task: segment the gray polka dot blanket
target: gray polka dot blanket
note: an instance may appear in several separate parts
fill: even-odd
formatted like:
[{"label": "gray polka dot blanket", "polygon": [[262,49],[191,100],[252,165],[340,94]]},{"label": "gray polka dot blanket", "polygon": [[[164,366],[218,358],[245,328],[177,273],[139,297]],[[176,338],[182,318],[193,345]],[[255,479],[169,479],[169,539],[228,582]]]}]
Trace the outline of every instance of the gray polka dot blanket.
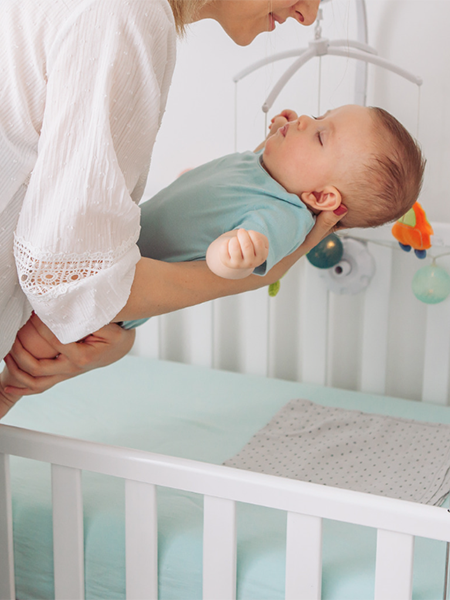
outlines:
[{"label": "gray polka dot blanket", "polygon": [[290,402],[281,409],[264,428],[254,435],[239,453],[224,463],[227,466],[274,475],[427,504],[441,505],[450,491],[450,425],[429,423],[322,406],[306,400],[298,399]]}]

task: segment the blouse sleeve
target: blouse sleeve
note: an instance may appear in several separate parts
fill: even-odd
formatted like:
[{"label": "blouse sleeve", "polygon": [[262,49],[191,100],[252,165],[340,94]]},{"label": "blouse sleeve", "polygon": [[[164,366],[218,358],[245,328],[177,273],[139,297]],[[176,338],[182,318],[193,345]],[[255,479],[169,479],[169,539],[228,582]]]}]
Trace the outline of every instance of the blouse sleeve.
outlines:
[{"label": "blouse sleeve", "polygon": [[164,109],[175,59],[175,36],[172,13],[166,0],[152,2],[109,0],[89,2],[60,30],[49,51],[46,64],[47,92],[36,164],[32,173],[15,236],[15,255],[20,283],[35,311],[63,343],[76,341],[111,321],[126,303],[140,255],[136,244],[139,233],[140,210],[137,205],[143,192],[149,167],[152,149]]},{"label": "blouse sleeve", "polygon": [[253,211],[247,215],[239,226],[244,228],[257,231],[267,236],[269,243],[269,253],[266,261],[254,269],[254,274],[263,276],[276,264],[285,257],[292,253],[305,239],[315,222],[309,210],[302,206],[272,199],[271,203],[267,206]]}]

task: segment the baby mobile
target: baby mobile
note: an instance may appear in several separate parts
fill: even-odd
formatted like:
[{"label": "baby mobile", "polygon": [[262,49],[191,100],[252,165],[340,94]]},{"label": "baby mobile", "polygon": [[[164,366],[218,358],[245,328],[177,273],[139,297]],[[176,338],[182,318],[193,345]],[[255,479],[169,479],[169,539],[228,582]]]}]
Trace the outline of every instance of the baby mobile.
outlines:
[{"label": "baby mobile", "polygon": [[[265,131],[267,131],[267,114],[281,91],[297,71],[313,57],[319,57],[318,114],[320,114],[321,76],[321,60],[323,55],[331,55],[357,59],[355,86],[355,104],[366,105],[367,85],[367,64],[371,63],[393,72],[417,85],[418,92],[417,121],[417,138],[419,126],[421,78],[412,74],[391,62],[378,56],[376,50],[367,44],[368,35],[365,0],[356,0],[358,40],[329,40],[322,37],[321,21],[324,13],[319,9],[315,27],[314,40],[310,41],[307,48],[292,50],[278,53],[260,60],[241,71],[232,79],[235,83],[235,147],[237,147],[237,83],[254,71],[272,62],[293,57],[298,57],[279,79],[267,97],[262,107],[265,117]],[[356,294],[368,286],[375,272],[375,262],[367,248],[366,243],[350,235],[331,234],[308,253],[307,258],[311,264],[321,270],[329,290],[341,294]],[[421,205],[417,201],[412,208],[392,226],[392,235],[399,244],[394,246],[406,252],[413,250],[416,258],[425,259],[430,248],[433,230]],[[412,291],[417,299],[427,304],[434,304],[444,301],[450,294],[450,274],[435,262],[444,255],[432,256],[432,263],[418,270],[412,280]],[[269,296],[275,296],[280,288],[280,281],[269,286]],[[371,243],[385,244],[371,240]],[[331,0],[321,0],[323,4]]]},{"label": "baby mobile", "polygon": [[[314,267],[324,270],[324,277],[330,290],[339,293],[357,293],[367,287],[374,273],[374,264],[364,244],[349,246],[350,243],[354,244],[358,241],[350,236],[342,238],[335,234],[331,234],[306,255],[308,260]],[[409,212],[395,223],[392,228],[392,235],[397,240],[399,249],[408,252],[413,250],[418,259],[425,259],[430,248],[433,229],[426,217],[425,211],[417,201]],[[447,271],[435,262],[450,253],[446,253],[439,256],[431,256],[432,260],[431,264],[420,268],[413,277],[412,284],[412,291],[417,299],[427,304],[436,304],[445,300],[450,294],[450,276]],[[386,245],[372,240],[371,243]]]}]

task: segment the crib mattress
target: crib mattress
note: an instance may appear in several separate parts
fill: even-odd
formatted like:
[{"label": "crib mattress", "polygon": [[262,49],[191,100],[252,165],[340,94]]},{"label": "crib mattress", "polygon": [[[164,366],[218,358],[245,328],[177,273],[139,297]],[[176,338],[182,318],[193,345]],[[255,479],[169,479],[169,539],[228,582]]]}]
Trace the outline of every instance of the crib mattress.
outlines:
[{"label": "crib mattress", "polygon": [[[240,450],[257,431],[262,428],[281,407],[294,398],[302,398],[325,405],[434,422],[450,423],[450,408],[329,388],[188,366],[172,362],[127,357],[114,365],[66,382],[40,396],[23,399],[2,422],[8,424],[73,437],[220,464]],[[53,572],[50,470],[48,465],[13,457],[11,461],[17,599],[49,599],[53,597]],[[87,600],[125,599],[125,570],[124,485],[121,479],[85,472],[83,479]],[[158,489],[159,562],[159,599],[195,600],[202,598],[202,499],[194,494]],[[238,505],[238,599],[275,600],[284,598],[284,574],[286,515],[279,511],[245,505]],[[370,529],[325,520],[323,556],[323,599],[362,600],[373,598],[376,532]],[[445,543],[417,539],[415,551],[414,599],[432,600],[443,598]]]}]

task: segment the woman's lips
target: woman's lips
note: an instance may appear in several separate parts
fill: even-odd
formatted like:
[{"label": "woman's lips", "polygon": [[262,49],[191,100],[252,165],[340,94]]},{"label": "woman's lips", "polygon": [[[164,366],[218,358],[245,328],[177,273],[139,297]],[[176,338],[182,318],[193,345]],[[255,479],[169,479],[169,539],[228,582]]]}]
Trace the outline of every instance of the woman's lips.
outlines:
[{"label": "woman's lips", "polygon": [[276,22],[274,15],[271,13],[269,13],[269,31],[271,31],[275,30],[276,26],[275,22]]},{"label": "woman's lips", "polygon": [[283,24],[285,21],[285,19],[283,19],[272,13],[269,13],[270,25],[270,31],[272,31],[275,29],[276,25],[276,23]]}]

